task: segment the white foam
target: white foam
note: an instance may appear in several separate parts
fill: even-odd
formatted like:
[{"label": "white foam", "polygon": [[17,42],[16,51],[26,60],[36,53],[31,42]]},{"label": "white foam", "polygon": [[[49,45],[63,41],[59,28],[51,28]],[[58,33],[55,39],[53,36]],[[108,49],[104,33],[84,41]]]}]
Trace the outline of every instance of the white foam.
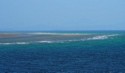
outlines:
[{"label": "white foam", "polygon": [[53,41],[35,41],[38,43],[53,43]]},{"label": "white foam", "polygon": [[88,40],[99,40],[108,39],[110,37],[118,36],[120,34],[112,34],[110,35],[103,35],[95,36],[91,38],[86,39]]},{"label": "white foam", "polygon": [[12,43],[0,43],[0,45],[10,45],[14,43]]},{"label": "white foam", "polygon": [[0,43],[0,45],[15,45],[13,44],[17,45],[16,44],[20,45],[23,44],[21,45],[26,44],[31,44],[28,42],[12,42],[10,43]]},{"label": "white foam", "polygon": [[102,36],[97,36],[90,38],[86,39],[89,40],[94,40],[103,39],[107,39],[109,37],[104,35]]},{"label": "white foam", "polygon": [[106,35],[109,37],[118,36],[120,34],[112,34],[110,35]]},{"label": "white foam", "polygon": [[14,44],[30,44],[30,42],[17,42]]},{"label": "white foam", "polygon": [[90,38],[84,39],[85,38],[81,39],[74,39],[64,40],[60,40],[46,41],[42,41],[44,40],[39,41],[35,41],[23,42],[10,42],[0,43],[0,45],[17,45],[15,44],[20,45],[22,45],[36,43],[61,43],[70,42],[81,41],[94,40],[102,40],[107,39],[111,37],[118,36],[120,34],[113,34],[109,35],[98,35]]}]

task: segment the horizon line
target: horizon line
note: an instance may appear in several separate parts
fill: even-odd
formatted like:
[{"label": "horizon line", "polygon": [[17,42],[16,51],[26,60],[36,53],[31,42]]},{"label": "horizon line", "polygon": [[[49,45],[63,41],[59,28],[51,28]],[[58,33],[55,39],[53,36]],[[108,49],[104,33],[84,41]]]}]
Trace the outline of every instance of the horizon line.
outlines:
[{"label": "horizon line", "polygon": [[8,31],[4,30],[0,30],[0,32],[52,32],[57,31],[61,32],[66,31],[125,31],[125,30],[8,30],[10,31],[6,30]]}]

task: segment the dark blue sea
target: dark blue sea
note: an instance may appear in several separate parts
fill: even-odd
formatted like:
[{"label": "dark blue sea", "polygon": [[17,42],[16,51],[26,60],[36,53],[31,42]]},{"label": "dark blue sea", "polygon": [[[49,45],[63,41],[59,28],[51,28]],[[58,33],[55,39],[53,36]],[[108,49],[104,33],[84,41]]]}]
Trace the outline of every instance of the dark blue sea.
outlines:
[{"label": "dark blue sea", "polygon": [[125,31],[94,31],[92,32],[86,31],[82,32],[83,31],[79,32],[1,32],[0,36],[0,73],[125,73]]}]

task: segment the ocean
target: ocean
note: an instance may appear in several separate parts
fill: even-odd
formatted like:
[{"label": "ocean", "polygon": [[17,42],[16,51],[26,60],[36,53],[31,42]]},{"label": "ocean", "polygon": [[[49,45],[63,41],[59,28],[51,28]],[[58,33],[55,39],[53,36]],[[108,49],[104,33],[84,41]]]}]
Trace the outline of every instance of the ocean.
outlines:
[{"label": "ocean", "polygon": [[125,31],[65,31],[59,32],[55,31],[51,32],[47,31],[49,32],[0,32],[0,73],[125,73]]}]

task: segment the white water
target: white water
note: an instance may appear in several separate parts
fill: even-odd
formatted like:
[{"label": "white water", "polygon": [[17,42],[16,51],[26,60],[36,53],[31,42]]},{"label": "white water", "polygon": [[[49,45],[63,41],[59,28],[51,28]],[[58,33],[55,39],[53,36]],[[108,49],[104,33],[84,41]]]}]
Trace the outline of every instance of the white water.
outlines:
[{"label": "white water", "polygon": [[109,39],[111,37],[118,36],[120,34],[113,34],[109,35],[98,35],[90,38],[82,39],[74,39],[76,40],[72,39],[68,40],[63,40],[51,41],[45,40],[47,41],[39,40],[41,41],[36,41],[22,42],[8,42],[0,43],[0,45],[16,45],[14,44],[19,45],[31,44],[36,43],[62,43],[69,42],[78,41],[82,41],[95,40],[102,40]]}]

